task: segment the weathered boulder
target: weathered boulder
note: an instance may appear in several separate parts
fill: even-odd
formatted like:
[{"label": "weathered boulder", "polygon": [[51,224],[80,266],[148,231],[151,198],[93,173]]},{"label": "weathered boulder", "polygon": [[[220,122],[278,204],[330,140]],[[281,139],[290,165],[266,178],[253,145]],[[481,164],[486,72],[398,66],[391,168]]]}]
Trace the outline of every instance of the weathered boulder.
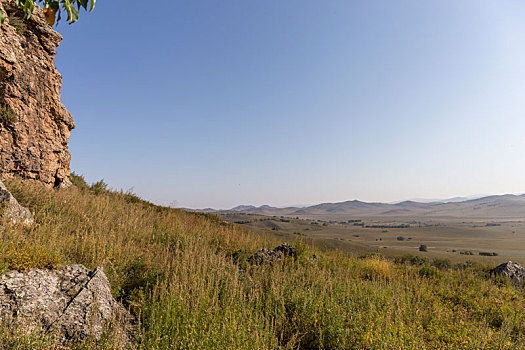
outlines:
[{"label": "weathered boulder", "polygon": [[296,255],[296,248],[285,242],[273,249],[277,252],[282,252],[284,256],[293,257],[297,256]]},{"label": "weathered boulder", "polygon": [[3,210],[0,210],[0,215],[6,215],[14,223],[29,225],[33,223],[33,218],[31,212],[26,208],[21,206],[18,202],[13,196],[7,189],[4,184],[0,180],[0,208]]},{"label": "weathered boulder", "polygon": [[278,261],[282,260],[283,254],[282,252],[278,251],[271,250],[266,248],[263,248],[253,254],[248,260],[249,263],[253,264],[258,265],[266,263],[272,264]]},{"label": "weathered boulder", "polygon": [[74,125],[72,117],[61,102],[60,92],[62,83],[60,75],[54,66],[54,56],[62,37],[45,22],[42,10],[37,6],[31,18],[23,21],[23,12],[15,6],[14,1],[0,0],[0,10],[7,15],[4,23],[0,28],[0,172],[7,176],[15,174],[25,178],[37,180],[51,186],[61,186],[70,184],[69,175],[70,153],[68,149],[68,141]]},{"label": "weathered boulder", "polygon": [[283,257],[296,257],[296,249],[292,246],[287,243],[283,243],[277,247],[272,250],[265,248],[261,249],[252,255],[248,260],[252,264],[260,265],[266,263],[272,264],[283,259]]},{"label": "weathered boulder", "polygon": [[513,261],[509,261],[501,264],[490,271],[490,274],[494,276],[498,276],[502,275],[505,276],[514,282],[519,284],[525,282],[525,270],[517,263],[511,262]]},{"label": "weathered boulder", "polygon": [[92,271],[81,265],[71,265],[55,270],[32,269],[27,272],[20,272],[14,271],[0,277],[0,324],[4,322],[18,331],[44,333],[53,338],[60,344],[65,345],[71,342],[87,340],[99,341],[104,334],[110,334],[112,341],[116,348],[124,348],[131,343],[133,317],[112,297],[109,283],[102,269],[98,268]]}]

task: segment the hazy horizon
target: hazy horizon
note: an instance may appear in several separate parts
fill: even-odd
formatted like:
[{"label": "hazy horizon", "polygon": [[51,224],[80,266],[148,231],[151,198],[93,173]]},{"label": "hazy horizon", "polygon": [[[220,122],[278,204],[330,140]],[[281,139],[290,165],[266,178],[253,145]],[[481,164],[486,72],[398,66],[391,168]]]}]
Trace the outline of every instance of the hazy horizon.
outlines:
[{"label": "hazy horizon", "polygon": [[228,207],[186,207],[178,205],[178,203],[170,203],[169,205],[175,207],[195,210],[204,209],[227,210],[242,206],[250,206],[259,207],[267,205],[271,207],[280,208],[290,208],[295,207],[300,208],[329,203],[339,203],[351,201],[357,201],[369,203],[395,204],[409,201],[423,203],[430,203],[435,202],[450,203],[456,201],[465,201],[492,196],[498,196],[511,195],[520,196],[525,193],[497,193],[495,194],[481,194],[457,196],[442,198],[408,198],[400,200],[390,201],[383,201],[379,200],[375,201],[363,200],[358,198],[330,201],[322,201],[314,203],[286,204],[274,205],[271,203],[254,204],[250,203],[241,203]]},{"label": "hazy horizon", "polygon": [[[413,198],[448,198],[475,193],[497,194],[524,193],[525,115],[525,3],[518,1],[355,1],[324,2],[305,0],[250,2],[224,1],[159,2],[156,6],[144,6],[136,0],[130,0],[128,7],[112,1],[97,2],[97,10],[71,27],[61,23],[58,29],[65,36],[55,60],[63,78],[62,101],[71,112],[77,125],[69,142],[72,155],[71,168],[93,182],[103,178],[112,188],[133,188],[139,196],[156,203],[191,208],[229,208],[242,204],[285,206],[290,203],[322,203],[357,199],[369,202],[391,202]],[[159,8],[170,8],[168,18]]]}]

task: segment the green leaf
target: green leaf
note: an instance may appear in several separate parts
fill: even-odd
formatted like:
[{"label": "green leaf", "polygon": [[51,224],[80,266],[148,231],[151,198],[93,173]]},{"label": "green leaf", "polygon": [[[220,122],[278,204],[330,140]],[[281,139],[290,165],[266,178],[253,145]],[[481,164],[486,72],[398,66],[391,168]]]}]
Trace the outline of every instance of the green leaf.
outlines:
[{"label": "green leaf", "polygon": [[63,5],[64,9],[65,9],[68,16],[67,19],[70,24],[75,23],[78,19],[78,11],[72,4],[70,0],[64,0]]},{"label": "green leaf", "polygon": [[1,9],[0,12],[0,26],[4,23],[5,19],[5,15],[3,11]]},{"label": "green leaf", "polygon": [[58,2],[57,1],[53,1],[48,3],[49,8],[54,9],[52,10],[56,13],[58,13],[60,9],[60,6]]},{"label": "green leaf", "polygon": [[85,8],[83,9],[87,11],[87,7],[89,0],[78,0],[78,7],[80,10],[80,7]]},{"label": "green leaf", "polygon": [[28,20],[31,16],[35,6],[33,0],[26,0],[23,7],[23,10],[25,14],[24,18]]},{"label": "green leaf", "polygon": [[[12,0],[16,5],[16,6],[23,10],[25,19],[30,18],[34,10],[35,4],[36,2],[41,3],[44,9],[52,9],[56,15],[56,23],[58,23],[61,17],[61,9],[67,13],[67,21],[71,24],[79,20],[79,12],[80,8],[84,8],[84,10],[91,12],[95,7],[96,0]],[[0,25],[5,19],[5,14],[3,14],[1,19]]]}]

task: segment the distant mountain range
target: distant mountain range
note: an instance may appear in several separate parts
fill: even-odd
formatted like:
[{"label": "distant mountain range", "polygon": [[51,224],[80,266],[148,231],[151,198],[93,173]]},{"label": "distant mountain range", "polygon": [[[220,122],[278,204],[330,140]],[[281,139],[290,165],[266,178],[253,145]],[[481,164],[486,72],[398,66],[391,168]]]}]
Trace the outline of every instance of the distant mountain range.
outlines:
[{"label": "distant mountain range", "polygon": [[264,205],[259,207],[257,207],[250,205],[241,205],[228,210],[231,211],[242,212],[246,211],[255,210],[261,210],[280,209],[276,207],[272,207],[268,205]]},{"label": "distant mountain range", "polygon": [[213,213],[221,213],[232,212],[276,216],[342,218],[371,217],[444,217],[467,218],[525,218],[525,195],[516,195],[509,194],[503,195],[484,196],[480,198],[458,197],[440,201],[428,202],[410,200],[397,203],[372,203],[355,200],[335,203],[325,203],[304,207],[293,207],[279,208],[266,205],[258,207],[250,205],[243,205],[227,210],[218,210],[210,209],[198,210]]},{"label": "distant mountain range", "polygon": [[[445,199],[438,199],[420,198],[416,198],[408,200],[409,201],[417,202],[422,203],[443,203],[460,202],[487,197],[487,195],[471,195],[473,196],[468,196],[456,197]],[[396,204],[404,201],[396,201],[389,204]]]}]

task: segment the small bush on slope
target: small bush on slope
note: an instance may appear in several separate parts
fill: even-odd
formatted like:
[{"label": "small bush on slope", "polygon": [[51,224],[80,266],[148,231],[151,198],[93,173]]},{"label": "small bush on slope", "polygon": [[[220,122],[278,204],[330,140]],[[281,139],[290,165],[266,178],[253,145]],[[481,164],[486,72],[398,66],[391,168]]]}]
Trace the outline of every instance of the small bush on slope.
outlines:
[{"label": "small bush on slope", "polygon": [[4,125],[5,126],[11,126],[18,121],[18,118],[15,113],[10,107],[10,106],[5,105],[7,106],[0,105],[0,123]]},{"label": "small bush on slope", "polygon": [[[196,214],[157,206],[145,202],[130,201],[123,192],[81,190],[77,188],[52,190],[18,180],[10,180],[7,185],[20,202],[33,211],[37,224],[30,227],[7,226],[1,233],[0,252],[8,252],[8,247],[27,244],[62,257],[64,263],[80,263],[89,267],[104,266],[116,297],[121,299],[139,318],[141,328],[136,347],[143,349],[472,349],[522,349],[525,342],[525,298],[523,292],[508,284],[496,284],[484,278],[476,266],[440,272],[439,278],[430,278],[417,266],[393,263],[378,257],[357,259],[335,252],[323,252],[317,263],[306,259],[289,259],[273,266],[246,266],[246,273],[240,274],[234,261],[235,251],[253,252],[263,247],[274,247],[278,243],[223,222],[213,215]],[[0,326],[0,339],[9,339],[9,334],[2,332]]]}]

